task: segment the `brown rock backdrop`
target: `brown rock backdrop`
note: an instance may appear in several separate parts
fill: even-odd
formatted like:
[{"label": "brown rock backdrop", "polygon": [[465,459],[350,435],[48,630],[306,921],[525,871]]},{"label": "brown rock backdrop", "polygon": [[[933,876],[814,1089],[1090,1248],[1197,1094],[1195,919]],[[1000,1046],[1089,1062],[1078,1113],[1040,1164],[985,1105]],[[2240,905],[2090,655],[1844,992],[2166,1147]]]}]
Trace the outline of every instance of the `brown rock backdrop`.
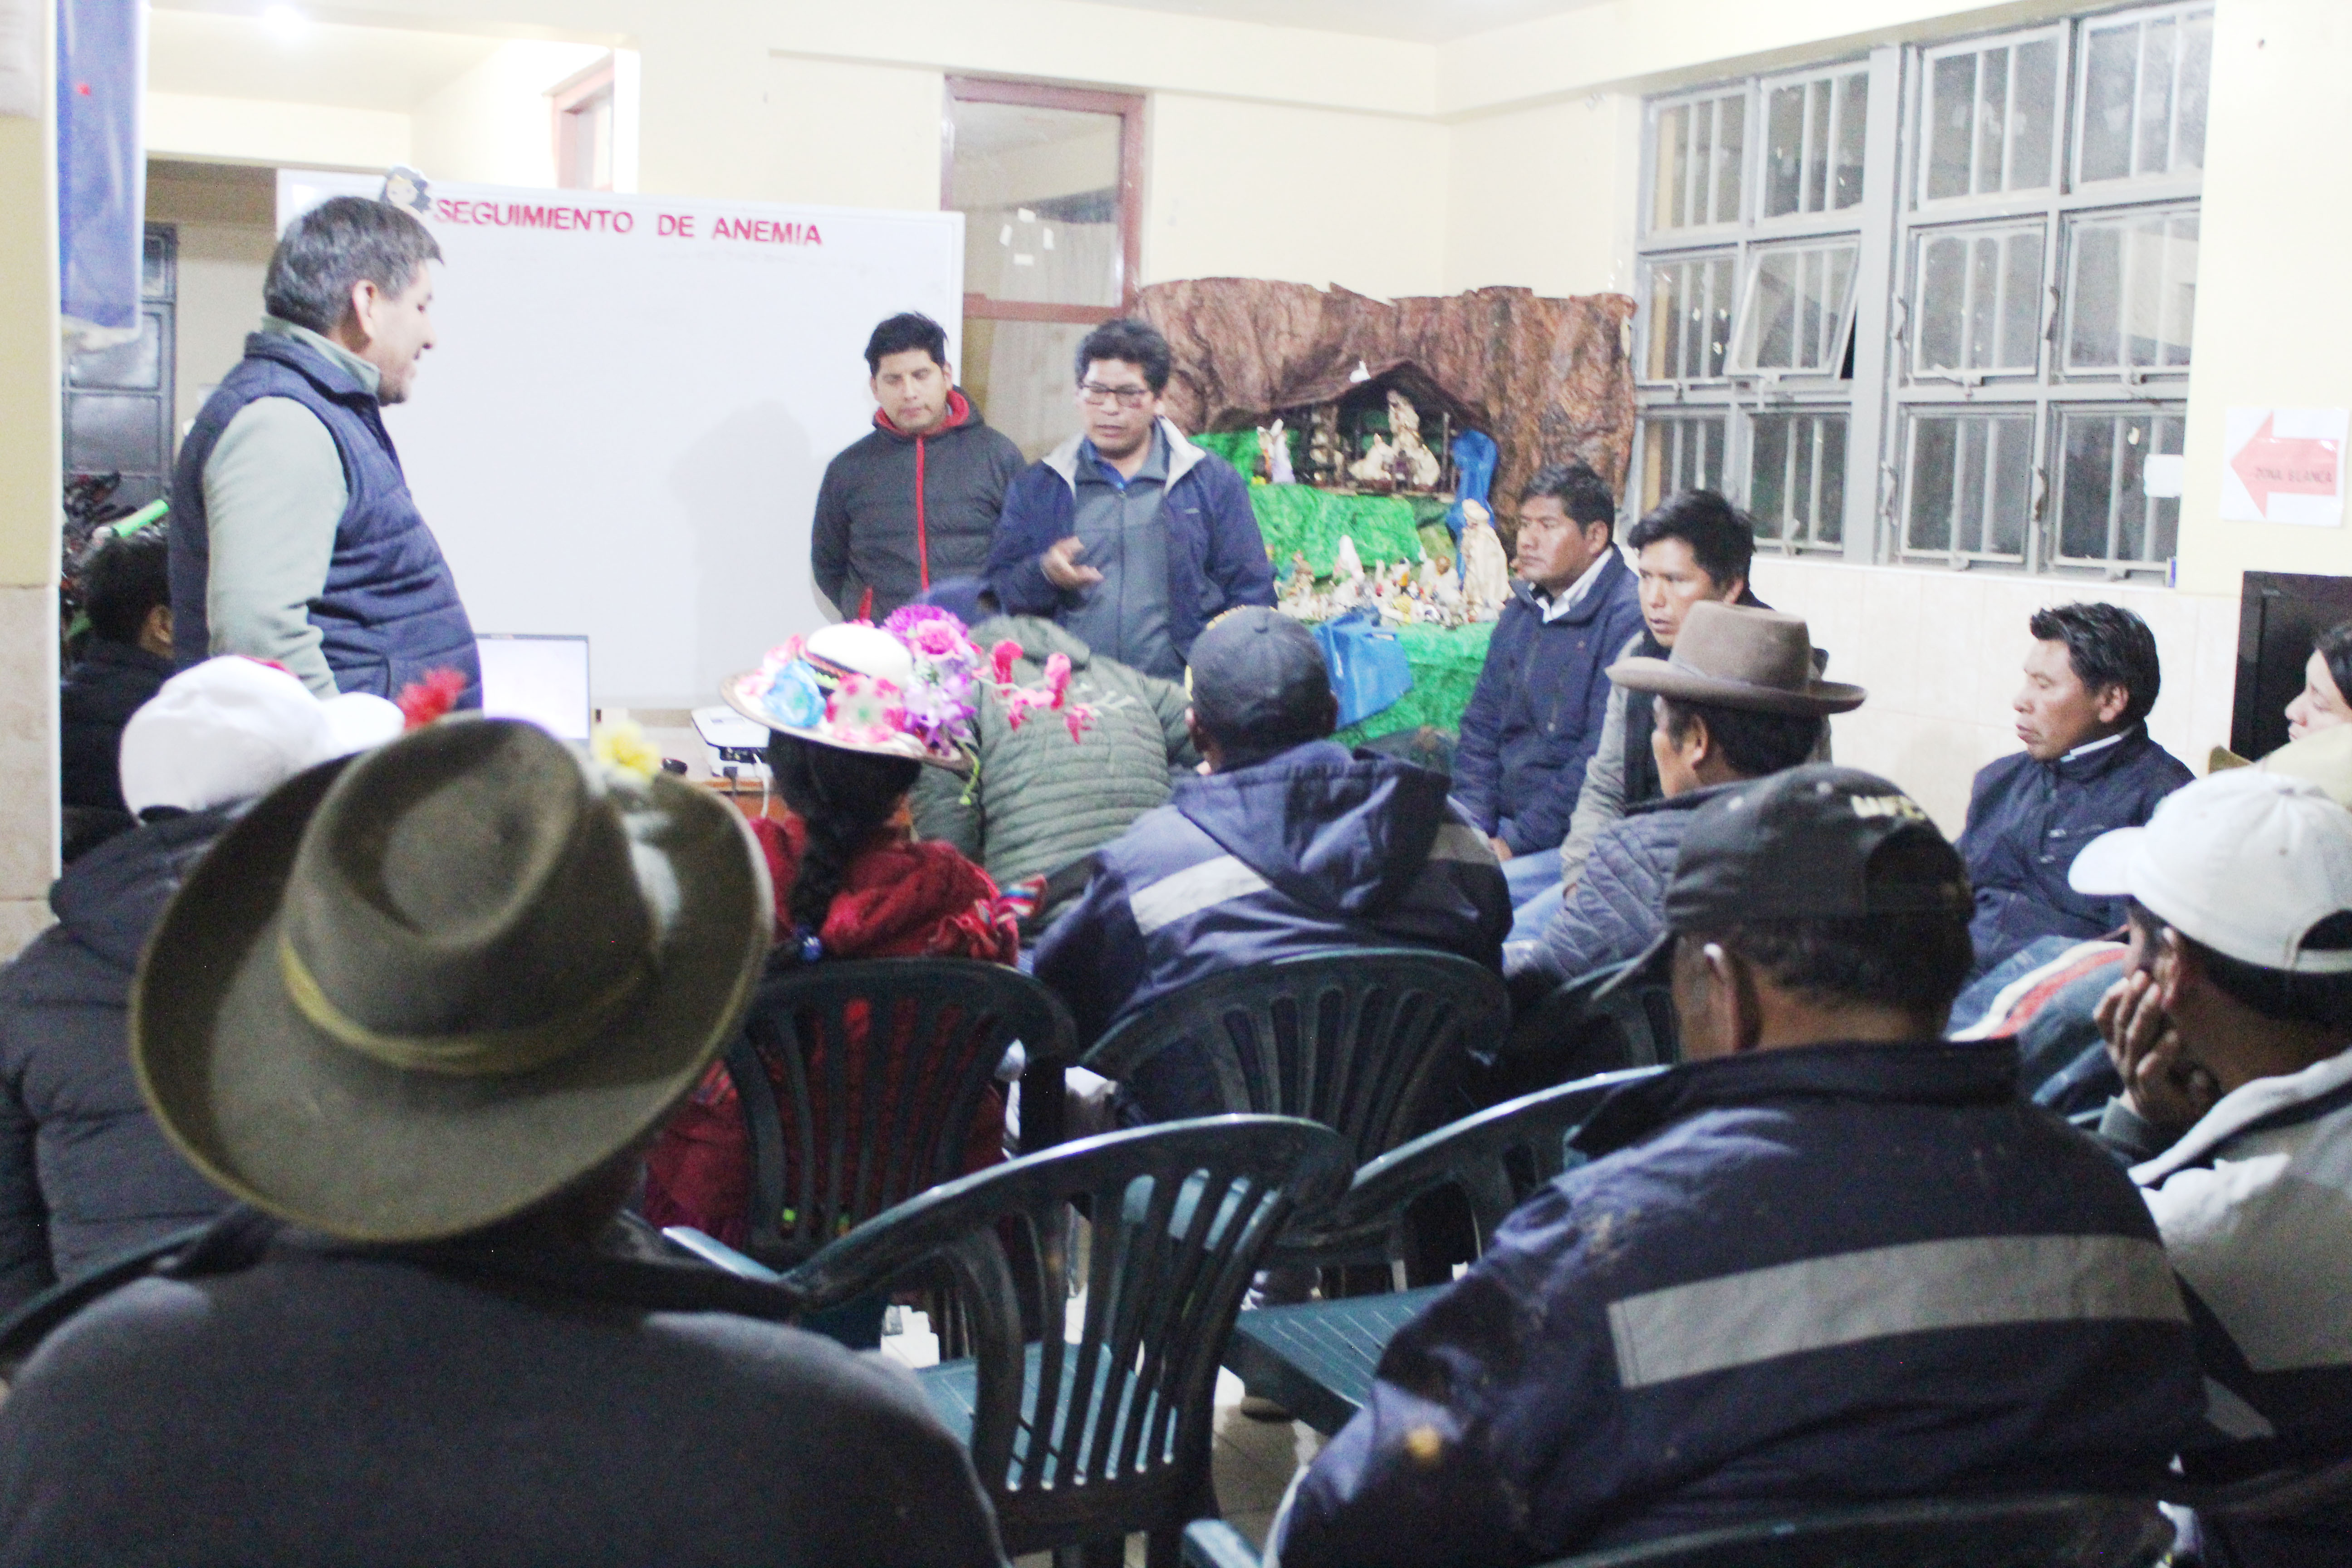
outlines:
[{"label": "brown rock backdrop", "polygon": [[1167,411],[1179,426],[1192,431],[1230,430],[1263,424],[1277,410],[1326,401],[1345,394],[1360,360],[1376,377],[1410,365],[1470,414],[1500,448],[1494,494],[1498,514],[1515,521],[1517,492],[1542,464],[1580,457],[1623,493],[1633,433],[1633,377],[1623,342],[1636,301],[1619,293],[1545,299],[1526,289],[1496,287],[1456,296],[1379,300],[1343,289],[1223,277],[1152,284],[1140,291],[1140,312],[1167,336],[1174,354]]}]

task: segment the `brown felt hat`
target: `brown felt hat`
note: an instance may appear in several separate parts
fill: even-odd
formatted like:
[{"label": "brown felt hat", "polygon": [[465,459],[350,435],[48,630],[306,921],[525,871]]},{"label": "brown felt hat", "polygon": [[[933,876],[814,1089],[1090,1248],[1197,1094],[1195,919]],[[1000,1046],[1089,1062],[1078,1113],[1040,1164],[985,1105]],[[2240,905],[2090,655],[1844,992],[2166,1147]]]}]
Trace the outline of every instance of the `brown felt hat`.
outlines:
[{"label": "brown felt hat", "polygon": [[1753,711],[1817,717],[1860,707],[1867,695],[1862,687],[1820,680],[1816,676],[1808,627],[1801,616],[1704,600],[1691,607],[1668,658],[1635,658],[1618,661],[1606,671],[1615,684],[1677,700]]},{"label": "brown felt hat", "polygon": [[534,725],[470,717],[437,722],[360,758],[311,768],[270,793],[221,838],[168,907],[142,960],[131,999],[131,1051],[142,1090],[166,1134],[201,1171],[229,1192],[287,1219],[351,1239],[387,1243],[451,1237],[514,1215],[628,1149],[693,1086],[736,1025],[769,946],[773,900],[763,858],[738,814],[707,792],[661,773],[646,780],[606,772]]}]

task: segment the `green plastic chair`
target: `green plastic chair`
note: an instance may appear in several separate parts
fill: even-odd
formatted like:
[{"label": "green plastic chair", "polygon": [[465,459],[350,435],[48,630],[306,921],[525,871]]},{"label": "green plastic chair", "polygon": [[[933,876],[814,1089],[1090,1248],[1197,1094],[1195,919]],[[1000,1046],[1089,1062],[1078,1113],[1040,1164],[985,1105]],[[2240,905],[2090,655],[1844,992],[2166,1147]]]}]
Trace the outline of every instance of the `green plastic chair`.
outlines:
[{"label": "green plastic chair", "polygon": [[[1202,1119],[1077,1141],[962,1178],[908,1201],[838,1239],[788,1273],[782,1281],[819,1311],[861,1298],[935,1260],[948,1265],[971,1321],[976,1354],[918,1373],[938,1415],[968,1443],[1011,1554],[1053,1550],[1061,1564],[1118,1564],[1129,1532],[1148,1531],[1153,1568],[1175,1568],[1183,1525],[1218,1511],[1210,1473],[1213,1392],[1223,1347],[1255,1268],[1294,1213],[1324,1205],[1346,1181],[1345,1145],[1329,1129],[1295,1118],[1236,1116]],[[1024,1343],[1022,1300],[1065,1301],[1082,1281],[1086,1296],[1079,1323]],[[1082,1263],[1074,1225],[1079,1208],[1092,1216]]]},{"label": "green plastic chair", "polygon": [[1601,968],[1561,984],[1522,1011],[1487,1076],[1487,1092],[1491,1098],[1509,1097],[1610,1071],[1672,1064],[1681,1060],[1677,1023],[1663,964],[1639,974],[1632,973],[1640,959]]},{"label": "green plastic chair", "polygon": [[1302,955],[1215,974],[1153,1002],[1108,1032],[1080,1059],[1080,1066],[1122,1082],[1164,1052],[1180,1047],[1196,1053],[1215,1083],[1216,1110],[1298,1116],[1333,1127],[1346,1139],[1356,1164],[1370,1161],[1465,1108],[1463,1075],[1470,1061],[1499,1045],[1509,1016],[1508,996],[1498,975],[1468,959],[1423,949],[1358,949]]},{"label": "green plastic chair", "polygon": [[[2173,1544],[2174,1530],[2151,1499],[2058,1494],[2043,1496],[1914,1500],[1832,1510],[1792,1510],[1784,1516],[1559,1560],[1549,1568],[2151,1568]],[[1260,1568],[1260,1555],[1239,1532],[1219,1520],[1193,1525],[1185,1535],[1183,1563],[1190,1568]]]},{"label": "green plastic chair", "polygon": [[[1358,1170],[1347,1191],[1329,1208],[1294,1224],[1269,1258],[1273,1266],[1327,1266],[1399,1257],[1404,1215],[1416,1199],[1447,1186],[1463,1193],[1479,1251],[1511,1211],[1539,1185],[1560,1174],[1567,1165],[1566,1138],[1616,1089],[1663,1070],[1654,1068],[1607,1074],[1522,1097],[1423,1135]],[[1389,1339],[1447,1288],[1440,1285],[1392,1293],[1355,1295],[1246,1311],[1237,1323],[1224,1359],[1252,1394],[1270,1399],[1328,1436],[1360,1410]]]}]

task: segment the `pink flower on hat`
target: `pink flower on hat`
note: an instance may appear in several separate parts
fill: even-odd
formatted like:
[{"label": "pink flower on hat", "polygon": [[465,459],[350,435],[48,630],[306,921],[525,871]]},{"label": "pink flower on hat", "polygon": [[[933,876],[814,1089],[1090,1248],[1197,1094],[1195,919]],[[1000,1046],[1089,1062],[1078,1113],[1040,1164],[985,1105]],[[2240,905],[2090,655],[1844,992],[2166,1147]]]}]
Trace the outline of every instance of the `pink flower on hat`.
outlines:
[{"label": "pink flower on hat", "polygon": [[886,746],[903,731],[906,714],[898,688],[891,682],[856,672],[843,677],[826,706],[826,728],[843,741],[865,746]]}]

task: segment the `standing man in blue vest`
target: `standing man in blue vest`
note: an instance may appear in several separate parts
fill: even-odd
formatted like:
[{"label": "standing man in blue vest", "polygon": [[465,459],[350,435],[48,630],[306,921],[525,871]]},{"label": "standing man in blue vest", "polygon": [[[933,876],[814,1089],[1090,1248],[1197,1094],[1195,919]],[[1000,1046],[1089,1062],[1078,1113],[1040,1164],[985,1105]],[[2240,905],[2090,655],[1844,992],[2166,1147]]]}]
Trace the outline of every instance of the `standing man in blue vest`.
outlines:
[{"label": "standing man in blue vest", "polygon": [[171,569],[174,655],[183,667],[225,653],[279,663],[323,698],[343,690],[391,697],[434,669],[456,670],[467,682],[457,706],[479,707],[480,678],[474,633],[447,563],[413,500],[379,409],[408,396],[423,353],[433,345],[431,264],[442,255],[420,220],[389,203],[337,196],[303,214],[282,237],[266,275],[263,326],[198,414],[183,443],[173,477]]}]

